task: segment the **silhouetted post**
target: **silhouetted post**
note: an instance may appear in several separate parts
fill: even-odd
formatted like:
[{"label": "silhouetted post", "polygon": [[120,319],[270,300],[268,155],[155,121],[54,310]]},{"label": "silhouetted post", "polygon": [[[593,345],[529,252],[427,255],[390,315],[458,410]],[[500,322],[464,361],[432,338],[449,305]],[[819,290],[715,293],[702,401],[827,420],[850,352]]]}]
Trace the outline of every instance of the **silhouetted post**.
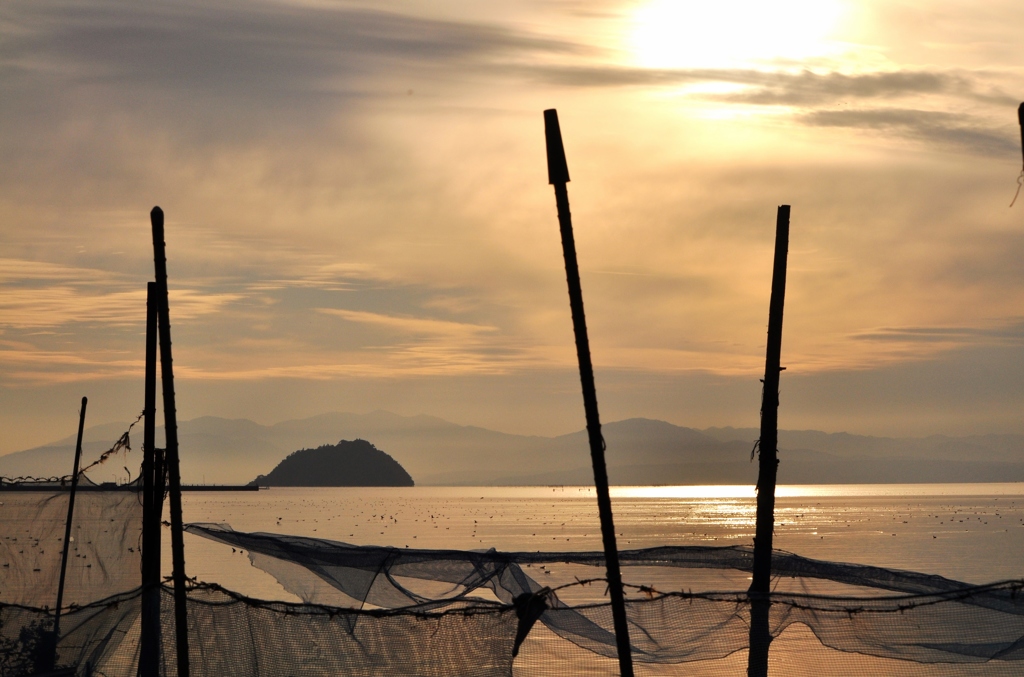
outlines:
[{"label": "silhouetted post", "polygon": [[56,664],[56,644],[59,639],[61,614],[63,601],[67,564],[69,552],[75,499],[82,451],[82,446],[87,404],[87,397],[83,397],[81,403],[80,419],[77,437],[76,448],[72,475],[66,524],[62,555],[54,622],[53,633],[54,653],[53,657],[54,665]]},{"label": "silhouetted post", "polygon": [[[1022,158],[1024,158],[1024,103],[1021,103],[1018,108],[1018,119],[1021,130],[1021,138]],[[1009,207],[1013,207],[1020,193],[1022,186],[1024,186],[1024,164],[1022,164],[1022,169],[1017,180],[1018,187],[1014,197]]]},{"label": "silhouetted post", "polygon": [[601,431],[592,363],[591,358],[566,183],[570,181],[556,109],[544,110],[549,181],[554,187],[562,243],[585,410],[586,422],[593,466],[607,572],[621,677],[633,677],[633,669],[623,589],[619,564],[604,452],[605,446]]},{"label": "silhouetted post", "polygon": [[1022,156],[1024,159],[1024,101],[1018,106],[1018,119],[1021,130]]},{"label": "silhouetted post", "polygon": [[151,216],[157,291],[158,326],[166,444],[165,455],[169,487],[174,594],[177,661],[177,677],[189,677],[189,659],[186,580],[183,541],[183,531],[180,474],[172,361],[166,262],[164,235],[164,214],[158,206],[151,210]]},{"label": "silhouetted post", "polygon": [[759,468],[754,549],[753,575],[749,593],[751,604],[751,620],[749,640],[748,677],[765,677],[768,672],[769,647],[772,640],[769,627],[771,564],[773,537],[775,493],[778,463],[778,420],[780,363],[789,233],[790,205],[778,206],[765,369],[763,387],[759,449]]},{"label": "silhouetted post", "polygon": [[159,677],[160,631],[160,563],[161,513],[162,501],[158,499],[157,491],[162,492],[162,481],[157,481],[156,474],[155,432],[157,333],[158,329],[157,292],[156,282],[149,282],[147,286],[147,297],[145,385],[145,403],[143,482],[142,613],[139,673],[140,677]]}]

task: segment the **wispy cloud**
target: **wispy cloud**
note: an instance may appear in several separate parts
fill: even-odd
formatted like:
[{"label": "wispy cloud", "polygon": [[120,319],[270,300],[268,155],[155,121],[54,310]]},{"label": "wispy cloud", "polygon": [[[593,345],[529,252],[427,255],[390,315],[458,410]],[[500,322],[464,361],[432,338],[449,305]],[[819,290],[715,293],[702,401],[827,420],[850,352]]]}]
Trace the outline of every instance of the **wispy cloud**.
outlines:
[{"label": "wispy cloud", "polygon": [[109,379],[139,378],[143,372],[144,360],[115,350],[97,350],[86,347],[78,347],[72,350],[45,350],[13,341],[0,341],[0,367],[10,385],[47,385]]},{"label": "wispy cloud", "polygon": [[7,63],[6,79],[48,78],[141,88],[199,92],[227,101],[239,97],[273,97],[297,93],[310,102],[341,95],[361,97],[374,92],[372,77],[400,66],[410,73],[457,63],[471,63],[519,53],[565,53],[583,49],[580,45],[516,30],[499,24],[449,20],[335,4],[223,0],[210,3],[184,2],[171,5],[139,5],[109,0],[81,3],[56,1],[9,5],[3,15],[7,29],[0,57]]},{"label": "wispy cloud", "polygon": [[902,343],[940,344],[945,347],[954,347],[984,345],[1024,345],[1024,321],[984,327],[929,326],[886,327],[860,332],[852,335],[853,340]]},{"label": "wispy cloud", "polygon": [[[32,329],[55,328],[71,324],[97,324],[109,327],[138,327],[145,323],[146,289],[127,276],[102,270],[7,258],[0,260],[0,282],[6,287],[0,297],[0,329]],[[171,289],[169,293],[174,320],[189,320],[220,311],[227,305],[241,298],[239,294],[220,292],[208,293],[195,289]]]},{"label": "wispy cloud", "polygon": [[409,334],[448,337],[473,336],[485,333],[491,333],[496,331],[495,327],[485,326],[426,318],[406,317],[396,316],[370,312],[328,308],[317,308],[318,312],[339,317],[347,321],[385,327]]},{"label": "wispy cloud", "polygon": [[925,143],[951,147],[981,155],[1009,157],[1019,152],[1019,141],[1001,130],[993,129],[976,118],[968,115],[925,110],[883,108],[862,110],[828,110],[811,112],[798,117],[804,124],[821,127],[843,127],[895,133],[901,137]]},{"label": "wispy cloud", "polygon": [[[109,327],[139,326],[145,322],[146,290],[108,293],[88,293],[82,290],[63,286],[52,286],[40,289],[8,290],[0,298],[0,327],[23,329],[53,328],[75,323],[101,324]],[[190,320],[222,310],[226,305],[242,297],[237,294],[206,294],[195,290],[179,289],[169,292],[173,320]]]},{"label": "wispy cloud", "polygon": [[946,95],[957,98],[1003,105],[1013,104],[1016,99],[990,83],[995,74],[983,72],[924,70],[900,70],[852,73],[781,69],[659,69],[615,66],[588,66],[541,64],[531,67],[518,67],[514,70],[552,84],[576,87],[621,87],[625,86],[668,87],[708,83],[724,83],[744,86],[741,90],[724,94],[700,94],[704,98],[744,104],[798,106],[819,106],[846,100],[888,99],[924,95]]}]

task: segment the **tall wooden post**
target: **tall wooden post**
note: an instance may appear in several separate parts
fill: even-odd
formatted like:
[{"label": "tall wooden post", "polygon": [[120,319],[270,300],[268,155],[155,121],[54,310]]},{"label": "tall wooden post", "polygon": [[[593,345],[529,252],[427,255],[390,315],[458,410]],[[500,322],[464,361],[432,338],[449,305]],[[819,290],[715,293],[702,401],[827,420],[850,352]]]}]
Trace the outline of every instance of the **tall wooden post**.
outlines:
[{"label": "tall wooden post", "polygon": [[[1024,156],[1024,103],[1021,103],[1018,108],[1018,119],[1021,132],[1021,142],[1022,156]],[[1022,169],[1017,179],[1018,186],[1014,197],[1009,206],[1013,207],[1018,198],[1022,188],[1024,185],[1024,165],[1022,165]]]},{"label": "tall wooden post", "polygon": [[1021,130],[1021,134],[1022,156],[1024,156],[1024,101],[1018,106],[1018,119]]},{"label": "tall wooden post", "polygon": [[759,468],[754,549],[753,577],[749,592],[751,603],[751,621],[749,638],[748,677],[765,677],[768,672],[768,653],[772,639],[769,626],[770,602],[771,562],[773,540],[775,494],[778,462],[778,423],[780,363],[789,233],[790,205],[783,205],[778,208],[764,380],[763,387],[759,449]]},{"label": "tall wooden post", "polygon": [[565,264],[572,317],[584,403],[587,429],[593,466],[607,572],[621,677],[633,677],[633,669],[623,589],[619,564],[604,451],[605,445],[601,432],[593,369],[592,365],[566,184],[570,181],[556,109],[544,110],[549,181],[554,187]]},{"label": "tall wooden post", "polygon": [[81,459],[85,417],[88,399],[83,396],[81,403],[80,417],[69,497],[65,531],[55,612],[53,632],[54,653],[53,657],[54,665],[56,664],[56,644],[59,639],[60,631],[60,623],[65,585],[65,581],[70,544],[75,500]]},{"label": "tall wooden post", "polygon": [[160,600],[160,559],[162,502],[157,492],[162,496],[162,473],[158,481],[156,474],[155,426],[156,404],[156,377],[158,316],[157,287],[155,281],[147,284],[147,298],[144,426],[143,497],[142,598],[141,634],[139,677],[159,677],[159,660],[161,647]]},{"label": "tall wooden post", "polygon": [[186,581],[183,540],[183,529],[179,457],[172,361],[166,262],[164,235],[164,214],[158,206],[151,210],[151,219],[154,250],[159,342],[166,442],[165,456],[169,488],[174,597],[178,677],[189,677],[189,658]]}]

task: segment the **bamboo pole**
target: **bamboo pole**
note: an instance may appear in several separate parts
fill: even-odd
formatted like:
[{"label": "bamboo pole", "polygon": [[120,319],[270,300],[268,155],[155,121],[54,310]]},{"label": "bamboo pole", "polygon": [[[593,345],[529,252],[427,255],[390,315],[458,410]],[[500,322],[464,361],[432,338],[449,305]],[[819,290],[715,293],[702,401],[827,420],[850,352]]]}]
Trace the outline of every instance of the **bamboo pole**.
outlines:
[{"label": "bamboo pole", "polygon": [[56,665],[56,654],[60,631],[60,622],[63,603],[67,565],[69,552],[75,501],[82,450],[82,446],[87,404],[87,397],[83,397],[81,403],[80,417],[69,497],[65,532],[63,546],[53,629],[53,665]]},{"label": "bamboo pole", "polygon": [[769,625],[771,564],[777,470],[779,387],[781,348],[789,233],[790,205],[778,206],[765,368],[763,388],[759,445],[759,465],[753,571],[753,579],[748,593],[751,601],[751,621],[749,638],[748,677],[766,677],[768,670],[768,653],[772,639]]},{"label": "bamboo pole", "polygon": [[145,385],[145,409],[143,477],[143,525],[142,580],[143,585],[139,677],[159,677],[160,627],[160,553],[162,501],[158,497],[158,490],[162,496],[162,482],[157,480],[155,440],[157,335],[158,329],[157,314],[157,287],[155,281],[147,284],[147,297]]},{"label": "bamboo pole", "polygon": [[593,466],[607,573],[621,677],[633,677],[633,668],[623,589],[618,558],[605,457],[605,444],[602,437],[583,301],[566,185],[570,181],[556,109],[544,110],[549,181],[554,187],[560,229],[584,404],[587,430]]},{"label": "bamboo pole", "polygon": [[151,217],[157,292],[159,341],[166,441],[165,458],[168,473],[171,527],[171,535],[177,659],[177,677],[189,677],[189,657],[186,582],[183,537],[180,473],[171,346],[171,341],[164,232],[164,213],[158,206],[151,210]]},{"label": "bamboo pole", "polygon": [[1018,106],[1018,119],[1021,130],[1021,138],[1022,154],[1022,158],[1024,158],[1024,101]]},{"label": "bamboo pole", "polygon": [[[1024,158],[1024,103],[1021,103],[1018,108],[1018,120],[1021,131],[1021,140],[1022,158]],[[1019,197],[1022,187],[1024,187],[1024,164],[1022,164],[1022,169],[1017,179],[1017,189],[1014,197],[1009,206],[1012,208]]]}]

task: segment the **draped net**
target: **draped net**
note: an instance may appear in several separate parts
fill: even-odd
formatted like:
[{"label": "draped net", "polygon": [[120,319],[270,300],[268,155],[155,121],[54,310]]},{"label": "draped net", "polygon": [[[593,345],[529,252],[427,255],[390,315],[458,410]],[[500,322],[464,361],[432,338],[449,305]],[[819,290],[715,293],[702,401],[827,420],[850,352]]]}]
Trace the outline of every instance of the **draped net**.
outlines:
[{"label": "draped net", "polygon": [[[514,552],[396,549],[277,534],[236,532],[224,525],[193,524],[189,532],[246,551],[253,564],[270,573],[303,602],[254,600],[213,584],[193,583],[187,597],[192,674],[213,676],[348,675],[617,675],[611,613],[605,593],[601,552]],[[816,560],[776,551],[772,600],[770,675],[1016,675],[1024,673],[1024,581],[971,585],[933,575]],[[686,546],[621,551],[631,637],[638,675],[744,675],[749,629],[749,602],[745,594],[753,555],[748,547]],[[133,491],[82,491],[75,543],[91,547],[69,562],[69,599],[78,605],[64,610],[56,662],[80,674],[131,677],[137,673],[140,630],[138,493]],[[5,562],[0,617],[0,677],[35,674],[42,634],[52,619],[54,567],[64,532],[48,522],[63,524],[67,501],[55,492],[3,492]],[[163,587],[161,673],[175,676],[173,595]]]},{"label": "draped net", "polygon": [[[141,554],[140,549],[142,508],[138,493],[131,486],[115,490],[104,490],[83,476],[76,493],[69,554],[65,579],[64,606],[81,605],[138,587],[140,580]],[[0,602],[45,608],[55,606],[70,492],[58,482],[36,482],[6,487],[0,494]]]}]

